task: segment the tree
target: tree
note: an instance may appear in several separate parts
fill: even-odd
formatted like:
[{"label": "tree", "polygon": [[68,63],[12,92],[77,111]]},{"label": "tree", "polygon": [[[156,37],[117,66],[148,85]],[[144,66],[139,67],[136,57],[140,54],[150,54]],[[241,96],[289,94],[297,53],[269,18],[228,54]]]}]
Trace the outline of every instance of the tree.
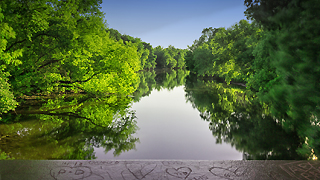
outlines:
[{"label": "tree", "polygon": [[143,42],[144,48],[148,50],[149,51],[149,55],[147,61],[146,59],[146,63],[144,67],[146,69],[155,69],[156,65],[156,60],[157,56],[154,54],[154,50],[150,44],[151,43],[147,43]]},{"label": "tree", "polygon": [[1,12],[1,41],[0,78],[3,86],[1,86],[0,99],[1,111],[12,110],[16,105],[13,95],[17,98],[23,99],[27,96],[40,96],[70,92],[77,92],[97,94],[102,93],[112,93],[131,94],[135,89],[133,86],[138,79],[137,72],[143,64],[139,58],[143,56],[144,60],[148,57],[148,51],[141,52],[137,50],[141,47],[129,42],[125,44],[111,39],[106,31],[106,25],[103,19],[103,14],[99,9],[102,0],[63,1],[55,0],[48,2],[44,0],[36,1],[13,1],[5,0],[0,2]]},{"label": "tree", "polygon": [[[317,1],[313,0],[302,1],[300,0],[292,0],[290,1],[255,1],[253,4],[252,1],[248,1],[253,7],[248,9],[249,15],[257,19],[262,26],[269,30],[263,40],[269,44],[256,46],[263,52],[255,53],[264,59],[257,59],[260,65],[274,70],[264,75],[259,73],[256,76],[258,84],[266,85],[259,88],[267,91],[260,98],[265,102],[271,104],[273,115],[283,118],[283,127],[289,131],[298,131],[298,135],[304,139],[308,139],[304,145],[305,149],[300,151],[314,151],[316,155],[319,154],[320,140],[320,129],[317,125],[319,116],[319,107],[320,87],[318,82],[319,72],[319,42],[319,28],[320,22],[318,18],[320,7]],[[266,16],[258,16],[261,12]],[[263,46],[267,48],[262,50]]]},{"label": "tree", "polygon": [[213,62],[214,56],[213,58],[211,47],[207,44],[203,44],[193,51],[193,57],[192,61],[194,62],[194,71],[198,73],[196,74],[203,75],[210,74],[214,74],[213,67]]},{"label": "tree", "polygon": [[137,52],[140,58],[141,64],[141,68],[144,69],[154,69],[156,64],[155,62],[156,58],[152,46],[148,43],[144,42],[139,38],[134,38],[128,35],[123,35],[118,31],[114,29],[111,28],[106,30],[109,34],[110,38],[111,38],[126,45],[129,43],[130,43],[134,44],[137,48]]},{"label": "tree", "polygon": [[292,159],[296,160],[308,158],[310,152],[302,153],[297,151],[301,146],[301,144],[304,140],[299,137],[297,131],[287,131],[283,129],[281,123],[275,120],[275,117],[268,110],[268,105],[259,103],[250,91],[215,82],[196,80],[189,76],[186,82],[185,88],[186,94],[186,98],[200,113],[200,117],[204,120],[209,122],[209,128],[216,139],[216,143],[229,143],[238,150],[246,154],[247,159],[256,159],[260,160],[273,159]]},{"label": "tree", "polygon": [[198,40],[195,40],[191,46],[188,46],[188,49],[193,52],[196,49],[200,46],[211,41],[212,37],[213,39],[215,35],[220,29],[221,28],[214,28],[210,27],[208,28],[204,28],[202,32],[202,34]]},{"label": "tree", "polygon": [[[4,16],[1,12],[2,12],[1,5],[0,8],[0,115],[9,111],[9,110],[13,110],[18,104],[15,99],[13,94],[10,88],[10,84],[8,82],[8,78],[10,75],[7,71],[6,72],[7,66],[20,64],[21,63],[17,58],[21,55],[21,51],[17,50],[18,51],[7,52],[3,51],[7,48],[8,39],[15,38],[15,33],[12,28],[8,24],[3,22]],[[0,122],[2,118],[0,116]]]},{"label": "tree", "polygon": [[[23,119],[24,121],[8,124],[4,124],[0,126],[0,132],[5,135],[0,141],[8,143],[1,143],[0,159],[5,156],[3,152],[9,155],[10,158],[21,159],[95,159],[94,151],[94,147],[103,147],[106,152],[114,149],[114,156],[117,156],[126,151],[135,148],[135,144],[139,139],[132,136],[137,130],[135,113],[129,110],[129,104],[132,99],[128,97],[120,97],[115,95],[97,98],[89,95],[71,95],[63,97],[57,97],[42,104],[40,108],[34,108],[28,111],[22,110],[16,112],[19,116],[11,116],[16,120]],[[31,103],[28,107],[34,107]]]},{"label": "tree", "polygon": [[166,67],[169,63],[168,57],[169,59],[169,54],[165,52],[163,48],[160,46],[158,46],[154,48],[154,53],[156,56],[156,65],[157,63],[156,67],[158,68],[162,68]]},{"label": "tree", "polygon": [[276,24],[271,20],[269,19],[272,17],[283,9],[287,7],[293,0],[280,0],[282,1],[274,0],[245,0],[243,5],[247,6],[245,13],[248,19],[255,20],[261,25],[267,29],[271,29],[278,28],[277,24]]},{"label": "tree", "polygon": [[254,48],[259,40],[262,31],[255,22],[251,23],[245,20],[242,20],[227,29],[223,28],[207,28],[203,30],[203,34],[198,41],[195,41],[193,47],[189,47],[190,51],[187,55],[186,61],[190,69],[194,71],[199,75],[204,76],[206,75],[211,76],[218,76],[224,79],[228,84],[232,81],[241,82],[246,82],[249,76],[252,71],[251,67],[254,60],[254,57],[252,53]]}]

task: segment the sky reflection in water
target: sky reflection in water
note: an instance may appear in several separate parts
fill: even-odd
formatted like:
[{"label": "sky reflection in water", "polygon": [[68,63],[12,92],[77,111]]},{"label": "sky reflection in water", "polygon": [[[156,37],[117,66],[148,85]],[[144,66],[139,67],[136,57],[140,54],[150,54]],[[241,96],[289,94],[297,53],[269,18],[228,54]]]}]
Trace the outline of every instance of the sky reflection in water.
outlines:
[{"label": "sky reflection in water", "polygon": [[216,144],[216,140],[209,128],[209,123],[201,119],[197,109],[193,109],[190,102],[186,103],[185,96],[184,86],[179,86],[171,90],[163,89],[159,91],[155,90],[148,96],[144,97],[138,102],[133,104],[132,109],[136,111],[137,120],[139,129],[136,134],[132,135],[140,138],[140,143],[136,143],[136,150],[133,149],[123,153],[116,157],[113,156],[113,150],[105,154],[104,148],[95,148],[95,154],[98,160],[107,159],[178,159],[201,160],[242,160],[242,154],[229,144],[224,143],[220,144]]}]

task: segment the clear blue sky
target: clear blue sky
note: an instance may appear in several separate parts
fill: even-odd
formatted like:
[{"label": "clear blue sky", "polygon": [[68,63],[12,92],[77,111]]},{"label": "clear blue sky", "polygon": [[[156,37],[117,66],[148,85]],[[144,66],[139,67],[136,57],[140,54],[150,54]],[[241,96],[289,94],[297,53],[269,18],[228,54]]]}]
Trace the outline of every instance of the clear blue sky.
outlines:
[{"label": "clear blue sky", "polygon": [[117,29],[120,33],[140,38],[144,41],[149,43],[154,47],[161,45],[162,47],[166,47],[170,45],[183,49],[187,48],[187,45],[192,45],[193,41],[201,36],[201,32],[204,28],[211,27],[229,27],[242,19],[247,19],[244,15],[245,8],[244,4],[244,0],[159,0],[103,0],[102,6],[102,10],[105,14],[105,19],[107,22],[109,28]]}]

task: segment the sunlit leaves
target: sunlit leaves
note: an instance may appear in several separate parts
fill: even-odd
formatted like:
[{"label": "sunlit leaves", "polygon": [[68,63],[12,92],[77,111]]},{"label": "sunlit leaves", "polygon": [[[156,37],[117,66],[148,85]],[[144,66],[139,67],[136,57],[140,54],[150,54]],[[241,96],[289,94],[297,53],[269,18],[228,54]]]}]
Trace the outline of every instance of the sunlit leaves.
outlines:
[{"label": "sunlit leaves", "polygon": [[238,108],[246,104],[250,103],[248,98],[245,94],[244,90],[238,88],[232,87],[227,87],[221,83],[211,82],[207,82],[199,80],[191,84],[187,84],[186,89],[187,94],[186,95],[187,99],[193,103],[196,108],[202,113],[209,112],[211,116],[204,120],[217,122],[222,121],[229,117],[231,113],[235,112]]},{"label": "sunlit leaves", "polygon": [[[14,99],[13,93],[10,91],[10,87],[5,76],[2,74],[0,74],[0,115],[9,111],[10,110],[14,109],[18,104]],[[2,73],[1,70],[0,73]],[[1,121],[1,116],[0,119]]]},{"label": "sunlit leaves", "polygon": [[170,45],[166,48],[162,48],[161,46],[156,46],[158,47],[154,48],[154,54],[158,57],[156,58],[157,68],[171,68],[169,69],[178,68],[185,68],[185,58],[186,51],[181,49],[176,48]]},{"label": "sunlit leaves", "polygon": [[[135,112],[129,110],[129,104],[132,99],[128,97],[114,96],[102,96],[98,98],[87,95],[67,95],[60,97],[56,97],[45,102],[40,109],[35,108],[27,111],[28,116],[24,115],[25,111],[16,112],[22,114],[21,118],[29,121],[22,121],[14,123],[0,125],[0,135],[6,135],[1,141],[0,147],[6,154],[0,154],[1,158],[8,153],[9,157],[13,157],[17,159],[95,159],[93,151],[93,147],[102,147],[107,151],[114,149],[116,156],[135,147],[135,143],[140,140],[132,136],[137,130]],[[23,146],[19,143],[23,142]]]},{"label": "sunlit leaves", "polygon": [[[11,52],[4,52],[7,47],[7,43],[8,39],[15,38],[15,33],[12,28],[8,24],[3,22],[4,16],[1,12],[1,5],[0,7],[0,115],[9,111],[9,110],[13,110],[18,104],[15,100],[14,96],[11,90],[10,85],[8,82],[8,76],[11,76],[10,75],[6,70],[7,66],[10,65],[17,65],[21,63],[17,58],[20,57],[22,53],[19,50]],[[2,119],[0,116],[0,120]]]},{"label": "sunlit leaves", "polygon": [[133,45],[136,49],[138,57],[139,55],[141,69],[154,69],[156,64],[156,56],[154,55],[154,51],[152,47],[149,43],[144,42],[139,38],[134,38],[128,35],[123,35],[116,30],[111,28],[106,30],[108,33],[110,38],[115,40],[125,45],[130,45],[130,47],[133,47]]},{"label": "sunlit leaves", "polygon": [[208,44],[204,44],[193,51],[192,61],[194,62],[194,68],[193,70],[198,73],[200,74],[198,75],[212,74],[214,73],[213,68],[213,57],[210,46]]},{"label": "sunlit leaves", "polygon": [[[1,95],[12,99],[14,97],[8,94],[10,86],[15,97],[40,96],[53,94],[78,92],[96,94],[131,94],[135,89],[134,85],[138,79],[136,72],[139,71],[149,57],[149,50],[144,48],[143,43],[118,42],[110,38],[105,23],[103,19],[103,15],[99,8],[101,1],[94,0],[86,1],[60,1],[54,0],[49,3],[45,1],[28,1],[24,3],[6,0],[0,3],[1,12],[0,17],[1,21],[0,40],[0,76],[4,82],[3,88],[8,88]],[[8,110],[13,109],[15,105],[10,105],[6,104]],[[148,67],[155,66],[151,62]],[[3,104],[4,99],[1,99],[1,104]],[[142,57],[143,62],[139,62]]]},{"label": "sunlit leaves", "polygon": [[203,34],[197,41],[195,41],[193,46],[189,47],[190,51],[187,57],[187,64],[189,69],[200,75],[218,76],[224,79],[228,84],[232,81],[243,82],[247,81],[248,75],[252,70],[250,70],[253,59],[252,51],[254,46],[256,46],[258,39],[254,39],[259,36],[260,31],[255,23],[250,23],[244,20],[243,20],[227,29],[223,28],[208,28],[204,29]]}]

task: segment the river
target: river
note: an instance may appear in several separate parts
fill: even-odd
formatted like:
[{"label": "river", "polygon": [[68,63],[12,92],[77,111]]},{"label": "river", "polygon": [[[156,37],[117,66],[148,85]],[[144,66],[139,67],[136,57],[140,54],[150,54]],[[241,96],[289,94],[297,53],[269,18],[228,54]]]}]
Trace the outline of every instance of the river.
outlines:
[{"label": "river", "polygon": [[201,160],[242,160],[242,154],[229,144],[226,143],[216,144],[216,140],[209,128],[209,123],[201,119],[198,110],[193,108],[191,102],[186,102],[184,86],[179,86],[171,90],[165,89],[157,90],[153,90],[149,96],[144,97],[138,102],[133,104],[132,109],[136,111],[137,119],[137,126],[140,128],[134,136],[138,137],[141,142],[136,144],[136,149],[121,154],[121,155],[114,158],[113,151],[104,154],[104,148],[95,148],[97,159],[168,159]]},{"label": "river", "polygon": [[291,159],[296,160],[305,158],[297,153],[297,149],[301,146],[301,141],[295,131],[289,132],[282,129],[281,123],[275,117],[271,116],[266,105],[258,102],[254,94],[241,86],[229,85],[214,80],[202,79],[195,76],[184,70],[153,72],[146,71],[140,73],[140,82],[135,93],[130,96],[109,95],[105,96],[75,95],[59,96],[45,101],[41,100],[28,101],[14,113],[5,115],[3,119],[9,119],[12,123],[0,124],[0,159],[8,157],[16,159],[95,159],[99,160],[116,159],[168,159],[201,160],[281,159]]}]

